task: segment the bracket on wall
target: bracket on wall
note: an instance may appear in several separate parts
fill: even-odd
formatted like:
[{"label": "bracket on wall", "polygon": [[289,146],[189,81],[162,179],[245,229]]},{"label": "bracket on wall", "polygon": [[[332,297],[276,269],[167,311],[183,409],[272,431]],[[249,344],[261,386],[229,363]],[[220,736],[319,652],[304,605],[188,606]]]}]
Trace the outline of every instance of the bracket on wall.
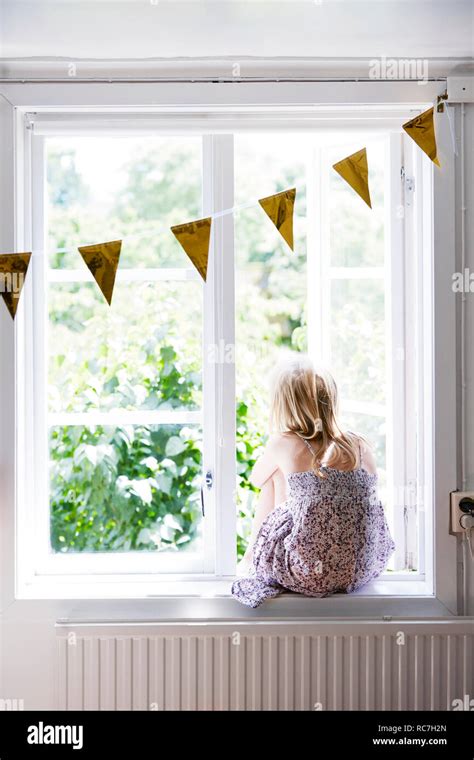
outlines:
[{"label": "bracket on wall", "polygon": [[24,114],[24,121],[26,129],[31,130],[33,130],[34,126],[34,117],[37,113],[28,112]]},{"label": "bracket on wall", "polygon": [[447,91],[449,103],[474,103],[474,74],[466,75],[462,76],[457,76],[447,77]]}]

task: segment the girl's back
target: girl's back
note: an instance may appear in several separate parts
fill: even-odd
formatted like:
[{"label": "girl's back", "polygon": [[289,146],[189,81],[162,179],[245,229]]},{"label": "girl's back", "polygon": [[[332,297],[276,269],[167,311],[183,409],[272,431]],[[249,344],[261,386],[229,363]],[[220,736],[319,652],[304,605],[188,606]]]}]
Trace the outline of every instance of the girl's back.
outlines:
[{"label": "girl's back", "polygon": [[264,599],[275,596],[286,589],[309,596],[326,596],[333,593],[350,593],[378,576],[383,570],[394,547],[385,518],[383,507],[377,496],[377,475],[361,466],[351,470],[337,469],[323,463],[320,476],[305,465],[302,457],[303,469],[286,474],[286,501],[274,509],[262,525],[254,549],[254,572],[252,576],[235,581],[232,592],[242,602],[250,606],[258,606]]},{"label": "girl's back", "polygon": [[252,483],[263,490],[272,488],[272,508],[260,525],[252,550],[253,567],[250,575],[235,582],[231,590],[238,600],[253,607],[286,589],[310,596],[324,596],[338,592],[349,593],[377,577],[383,571],[394,548],[381,503],[378,497],[375,461],[370,449],[361,437],[341,430],[336,420],[337,398],[334,381],[328,376],[322,377],[300,362],[280,382],[275,392],[272,407],[272,416],[276,419],[278,432],[272,436],[263,455],[256,464],[252,473]]}]

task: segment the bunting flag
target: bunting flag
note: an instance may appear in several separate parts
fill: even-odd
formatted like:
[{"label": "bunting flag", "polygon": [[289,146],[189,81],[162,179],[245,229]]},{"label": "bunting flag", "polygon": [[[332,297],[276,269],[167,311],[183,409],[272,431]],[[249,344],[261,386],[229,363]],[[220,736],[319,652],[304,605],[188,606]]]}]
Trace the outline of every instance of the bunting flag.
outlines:
[{"label": "bunting flag", "polygon": [[261,206],[291,249],[294,250],[293,227],[293,221],[294,207],[296,195],[296,188],[292,188],[285,191],[263,198],[258,201]]},{"label": "bunting flag", "polygon": [[25,252],[21,253],[17,253],[0,255],[0,293],[13,320],[17,311],[20,296],[23,288],[24,282],[28,269],[32,253],[30,252]]},{"label": "bunting flag", "polygon": [[116,273],[120,257],[122,240],[80,247],[78,249],[82,257],[92,274],[109,305],[111,304],[115,281]]},{"label": "bunting flag", "polygon": [[419,115],[402,125],[404,130],[435,164],[439,167],[440,165],[437,155],[437,147],[434,124],[434,109],[433,107]]},{"label": "bunting flag", "polygon": [[208,217],[201,219],[171,227],[172,232],[199,273],[206,282],[209,253],[210,240],[212,217]]},{"label": "bunting flag", "polygon": [[333,169],[354,189],[370,208],[372,208],[370,194],[368,179],[368,165],[366,147],[351,155],[333,165]]}]

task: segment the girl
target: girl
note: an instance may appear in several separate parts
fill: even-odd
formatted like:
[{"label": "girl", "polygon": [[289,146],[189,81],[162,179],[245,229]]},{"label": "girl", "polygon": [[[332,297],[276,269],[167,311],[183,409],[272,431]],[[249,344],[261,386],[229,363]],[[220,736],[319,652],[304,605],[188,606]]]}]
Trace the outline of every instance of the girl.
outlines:
[{"label": "girl", "polygon": [[239,567],[240,574],[248,573],[234,582],[231,592],[239,601],[254,608],[265,599],[276,596],[286,589],[306,595],[321,597],[336,592],[351,592],[375,578],[383,571],[394,548],[381,503],[377,495],[377,476],[374,458],[367,444],[360,436],[340,428],[337,420],[338,404],[336,383],[328,372],[316,371],[306,357],[298,357],[281,366],[275,375],[271,403],[271,428],[274,432],[263,454],[256,463],[251,476],[251,482],[262,490],[257,507],[249,547]]}]

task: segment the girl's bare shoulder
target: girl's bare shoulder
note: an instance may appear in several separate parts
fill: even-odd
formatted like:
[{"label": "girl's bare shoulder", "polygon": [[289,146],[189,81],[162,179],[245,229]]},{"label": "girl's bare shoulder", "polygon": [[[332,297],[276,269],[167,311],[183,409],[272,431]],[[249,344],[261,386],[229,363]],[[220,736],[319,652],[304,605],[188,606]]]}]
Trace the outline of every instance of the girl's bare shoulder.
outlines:
[{"label": "girl's bare shoulder", "polygon": [[269,443],[278,451],[288,453],[301,448],[301,438],[296,433],[288,432],[278,433],[271,436]]},{"label": "girl's bare shoulder", "polygon": [[269,441],[267,451],[272,461],[276,462],[279,468],[285,473],[291,472],[297,469],[305,469],[299,467],[298,463],[304,450],[301,439],[296,433],[285,433],[273,434]]}]

